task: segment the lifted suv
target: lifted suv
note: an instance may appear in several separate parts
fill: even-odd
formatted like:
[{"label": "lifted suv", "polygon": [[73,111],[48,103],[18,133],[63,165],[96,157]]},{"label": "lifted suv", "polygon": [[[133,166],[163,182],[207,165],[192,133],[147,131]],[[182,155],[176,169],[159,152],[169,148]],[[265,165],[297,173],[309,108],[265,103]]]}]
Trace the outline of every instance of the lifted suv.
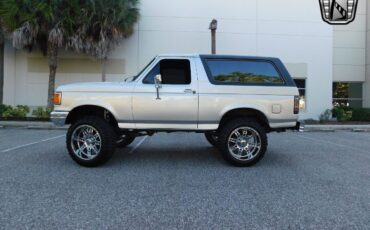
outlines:
[{"label": "lifted suv", "polygon": [[278,58],[208,55],[158,55],[137,76],[129,78],[122,82],[92,83],[71,84],[59,87],[54,95],[55,109],[51,114],[52,121],[59,125],[70,124],[66,141],[69,154],[78,164],[91,167],[100,165],[110,159],[116,147],[124,147],[133,142],[136,137],[144,135],[152,135],[157,132],[172,132],[176,131],[203,132],[209,143],[218,148],[227,161],[237,166],[251,166],[263,158],[267,147],[267,133],[273,131],[284,131],[288,129],[296,129],[299,125],[297,121],[299,108],[298,90],[282,62]]}]

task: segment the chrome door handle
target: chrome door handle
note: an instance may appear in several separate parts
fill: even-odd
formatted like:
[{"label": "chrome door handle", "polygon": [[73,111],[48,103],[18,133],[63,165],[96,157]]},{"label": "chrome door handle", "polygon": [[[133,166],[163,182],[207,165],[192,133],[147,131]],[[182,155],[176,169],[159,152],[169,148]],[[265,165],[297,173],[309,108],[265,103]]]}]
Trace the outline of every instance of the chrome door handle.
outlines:
[{"label": "chrome door handle", "polygon": [[187,93],[196,94],[196,91],[194,91],[190,89],[186,89],[185,88],[184,93]]}]

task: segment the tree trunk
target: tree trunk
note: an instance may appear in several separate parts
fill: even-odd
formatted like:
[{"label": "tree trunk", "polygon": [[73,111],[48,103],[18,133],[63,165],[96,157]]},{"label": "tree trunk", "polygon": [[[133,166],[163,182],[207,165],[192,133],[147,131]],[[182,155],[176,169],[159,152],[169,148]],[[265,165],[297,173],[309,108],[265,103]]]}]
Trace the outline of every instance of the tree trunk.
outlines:
[{"label": "tree trunk", "polygon": [[51,110],[54,108],[53,98],[55,90],[55,79],[57,67],[58,48],[57,45],[50,43],[48,43],[47,51],[49,68],[49,76],[48,91],[47,108]]},{"label": "tree trunk", "polygon": [[106,80],[106,71],[107,57],[104,57],[102,60],[102,82],[105,82]]},{"label": "tree trunk", "polygon": [[3,92],[4,86],[4,42],[0,41],[0,104],[3,104],[3,96],[4,90]]}]

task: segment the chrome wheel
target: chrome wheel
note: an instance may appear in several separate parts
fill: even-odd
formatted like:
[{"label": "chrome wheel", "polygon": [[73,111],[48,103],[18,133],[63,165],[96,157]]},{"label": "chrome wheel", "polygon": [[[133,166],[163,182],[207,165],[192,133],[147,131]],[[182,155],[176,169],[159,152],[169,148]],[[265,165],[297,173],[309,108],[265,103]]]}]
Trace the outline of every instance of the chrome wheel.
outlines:
[{"label": "chrome wheel", "polygon": [[240,127],[231,132],[231,133],[228,138],[228,149],[231,155],[238,160],[247,161],[251,160],[257,156],[261,149],[261,138],[258,132],[254,129],[250,127]]},{"label": "chrome wheel", "polygon": [[79,158],[83,160],[91,160],[98,156],[101,150],[102,146],[102,140],[100,135],[98,131],[93,127],[89,125],[80,125],[73,131],[71,141],[71,146],[74,154]]}]

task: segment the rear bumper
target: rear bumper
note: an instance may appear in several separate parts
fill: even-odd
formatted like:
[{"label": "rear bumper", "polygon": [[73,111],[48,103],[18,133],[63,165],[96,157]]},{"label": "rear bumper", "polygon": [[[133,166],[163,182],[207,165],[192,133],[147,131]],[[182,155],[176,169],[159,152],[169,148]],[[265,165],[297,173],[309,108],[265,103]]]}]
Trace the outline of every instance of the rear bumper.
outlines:
[{"label": "rear bumper", "polygon": [[65,125],[66,120],[69,113],[70,112],[58,111],[53,111],[52,113],[51,111],[50,117],[51,121],[57,126],[61,126]]}]

